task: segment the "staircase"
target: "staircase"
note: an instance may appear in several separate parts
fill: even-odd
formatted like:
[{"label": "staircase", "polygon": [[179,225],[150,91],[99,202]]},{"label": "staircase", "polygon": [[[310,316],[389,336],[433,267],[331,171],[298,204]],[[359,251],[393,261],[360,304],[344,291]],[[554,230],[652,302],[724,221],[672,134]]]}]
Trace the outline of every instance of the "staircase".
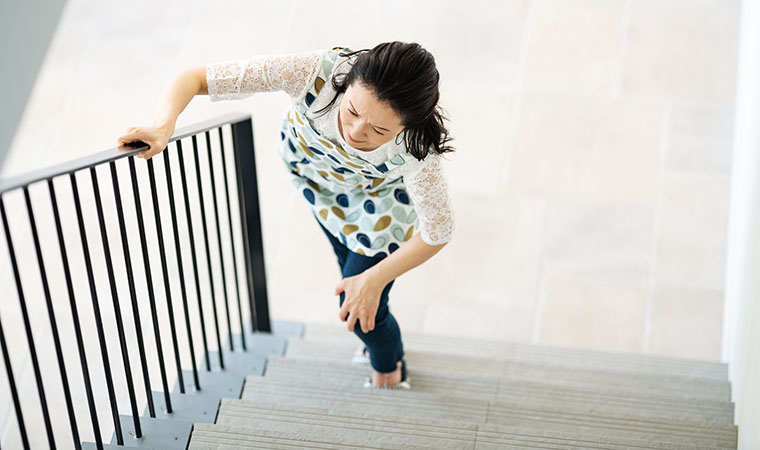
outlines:
[{"label": "staircase", "polygon": [[242,449],[335,449],[340,448],[397,449],[737,449],[737,434],[725,364],[668,358],[407,333],[403,335],[412,391],[365,389],[362,382],[370,373],[369,367],[352,365],[350,360],[360,341],[342,325],[308,324],[302,337],[290,338],[284,356],[269,356],[264,376],[247,376],[241,399],[222,399],[215,424],[194,424],[189,450]]}]

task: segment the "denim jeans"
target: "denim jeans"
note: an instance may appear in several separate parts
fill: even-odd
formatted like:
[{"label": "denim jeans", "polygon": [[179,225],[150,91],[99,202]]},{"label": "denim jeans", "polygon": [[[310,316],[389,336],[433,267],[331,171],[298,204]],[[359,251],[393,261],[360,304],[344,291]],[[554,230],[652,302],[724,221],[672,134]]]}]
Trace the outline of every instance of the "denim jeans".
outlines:
[{"label": "denim jeans", "polygon": [[[403,347],[400,330],[396,320],[388,308],[388,294],[395,280],[387,284],[381,294],[378,308],[375,318],[375,328],[367,333],[362,332],[359,321],[355,323],[354,332],[365,345],[369,353],[371,365],[375,371],[382,373],[394,372],[397,368],[397,362],[401,361],[404,355]],[[371,257],[352,252],[325,228],[322,224],[318,222],[330,241],[336,254],[342,277],[345,278],[359,274],[378,263],[386,256],[382,255]],[[340,293],[340,306],[342,307],[345,297],[345,293]]]}]

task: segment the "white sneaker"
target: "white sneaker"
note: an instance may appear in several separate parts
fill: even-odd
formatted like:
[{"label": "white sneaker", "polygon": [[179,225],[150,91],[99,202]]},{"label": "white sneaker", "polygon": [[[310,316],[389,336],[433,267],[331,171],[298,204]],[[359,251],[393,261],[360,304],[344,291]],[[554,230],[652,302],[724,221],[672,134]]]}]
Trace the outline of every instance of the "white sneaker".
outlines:
[{"label": "white sneaker", "polygon": [[351,362],[355,365],[370,365],[370,360],[368,356],[363,352],[367,349],[362,343],[357,349],[354,354]]},{"label": "white sneaker", "polygon": [[410,390],[411,388],[410,382],[410,378],[408,378],[396,385],[388,387],[376,386],[372,385],[371,381],[371,377],[365,378],[364,387],[367,388],[379,390]]},{"label": "white sneaker", "polygon": [[410,378],[408,377],[405,360],[401,360],[402,365],[401,370],[402,380],[399,384],[392,386],[388,387],[378,386],[374,386],[371,381],[371,377],[365,378],[364,387],[366,388],[380,390],[411,390]]}]

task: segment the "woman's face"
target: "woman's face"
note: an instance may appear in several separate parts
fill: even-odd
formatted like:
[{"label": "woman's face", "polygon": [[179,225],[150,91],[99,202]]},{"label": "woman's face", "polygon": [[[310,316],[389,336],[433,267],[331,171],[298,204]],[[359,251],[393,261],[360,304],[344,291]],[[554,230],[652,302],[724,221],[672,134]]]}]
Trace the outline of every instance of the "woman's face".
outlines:
[{"label": "woman's face", "polygon": [[404,129],[401,119],[387,103],[378,100],[372,90],[367,88],[361,82],[355,82],[346,89],[339,106],[339,116],[338,120],[340,133],[343,138],[350,146],[359,150],[373,150],[393,139]]}]

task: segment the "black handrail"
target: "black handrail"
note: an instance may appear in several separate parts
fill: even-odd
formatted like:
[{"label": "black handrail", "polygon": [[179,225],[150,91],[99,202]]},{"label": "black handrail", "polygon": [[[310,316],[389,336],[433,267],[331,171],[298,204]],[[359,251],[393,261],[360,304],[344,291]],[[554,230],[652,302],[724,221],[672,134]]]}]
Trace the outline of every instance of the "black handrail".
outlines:
[{"label": "black handrail", "polygon": [[[221,337],[225,330],[230,352],[235,350],[230,300],[237,302],[236,323],[240,330],[241,348],[246,349],[244,313],[250,314],[250,331],[271,332],[269,320],[251,119],[249,115],[229,114],[178,130],[158,158],[163,158],[163,165],[154,166],[154,158],[147,161],[152,216],[142,198],[134,156],[146,149],[146,145],[119,147],[8,179],[0,180],[0,215],[11,264],[37,389],[39,405],[33,405],[22,398],[11,361],[18,346],[9,345],[7,330],[0,319],[0,342],[20,440],[18,444],[29,450],[41,436],[30,436],[25,411],[41,408],[48,448],[60,445],[53,424],[59,415],[50,415],[50,396],[58,394],[56,389],[47,389],[42,373],[54,373],[49,364],[57,362],[74,448],[81,449],[81,420],[90,421],[96,448],[104,448],[99,414],[111,414],[116,444],[126,444],[116,392],[126,388],[128,395],[128,410],[133,420],[135,438],[143,435],[132,369],[141,371],[148,417],[157,417],[151,389],[150,372],[158,370],[167,414],[173,412],[161,330],[169,328],[179,391],[185,393],[178,324],[185,323],[195,391],[201,391],[194,340],[201,333],[206,371],[211,371],[204,307],[212,307],[220,368],[225,366]],[[15,251],[19,240],[31,233],[56,359],[39,358],[27,302],[36,299],[25,295],[25,280],[20,274],[22,262]],[[62,341],[47,272],[53,260],[42,257],[46,248],[59,252],[76,344]],[[68,183],[72,193],[70,202],[76,214],[74,225],[82,250],[81,259],[73,258],[68,249],[55,183]],[[107,407],[100,411],[88,361],[88,350],[85,345],[84,328],[97,330],[97,347],[108,395]],[[47,195],[56,233],[41,233],[36,211],[43,207],[30,192],[30,187],[42,182],[47,183]],[[138,236],[130,236],[117,166],[126,158]],[[71,272],[83,266],[92,307],[92,318],[80,318],[77,295]],[[175,322],[175,298],[178,293],[172,287],[166,246],[173,240],[184,320]],[[28,224],[19,224],[6,214],[6,201],[17,189],[23,192]],[[141,315],[138,287],[146,289],[154,337],[152,345],[145,340]],[[182,139],[192,139],[191,161],[197,197],[189,196]],[[80,382],[86,392],[89,417],[77,416],[71,387]],[[202,289],[196,245],[204,245],[208,290]],[[78,355],[81,371],[80,379],[72,378],[65,365],[65,354]],[[222,129],[230,125],[234,158],[229,173]],[[113,308],[116,338],[109,338],[103,321],[105,304]],[[162,282],[169,319],[159,316],[156,295]],[[160,202],[168,199],[172,230],[165,233]],[[106,271],[109,290],[100,292],[95,268],[102,266]],[[115,207],[118,233],[107,225],[105,206]],[[185,269],[182,242],[190,246],[193,281]],[[180,236],[179,205],[184,205],[188,234],[186,241]],[[225,322],[218,320],[216,279],[221,285]],[[122,379],[112,368],[111,359],[113,351],[119,352],[124,372]],[[171,157],[176,150],[181,186],[173,185]],[[150,249],[155,241],[159,251],[161,277],[154,277],[151,266],[158,267]],[[140,367],[131,361],[127,341],[137,340]],[[131,305],[133,330],[126,329],[121,303]],[[199,160],[197,135],[204,133],[207,161]],[[190,311],[188,283],[194,283],[198,311]],[[77,176],[88,168],[92,196],[84,195],[84,177]],[[226,265],[231,259],[235,282],[232,300]],[[238,263],[245,269],[247,294],[241,292]],[[157,238],[149,242],[146,223],[151,215]],[[166,190],[158,189],[156,171],[164,170]],[[116,274],[125,273],[128,290],[121,293]],[[238,202],[233,202],[228,176],[234,176]],[[218,252],[218,266],[213,263],[210,239],[214,239]],[[239,208],[239,230],[233,226],[232,206]],[[211,131],[217,129],[219,148],[212,150]],[[199,204],[200,219],[192,215],[191,201]],[[201,220],[202,235],[195,235],[194,230],[194,221]],[[148,357],[150,344],[158,359],[152,363]],[[106,189],[113,193],[113,204],[105,202]],[[205,200],[210,194],[214,209],[205,209]],[[193,330],[193,313],[200,322],[200,330]],[[91,244],[102,244],[102,258]],[[242,295],[247,295],[248,312],[243,309]],[[111,188],[100,180],[110,174]],[[30,233],[16,232],[14,227],[27,227]],[[205,161],[208,176],[202,177],[201,165]],[[86,207],[94,206],[96,213],[90,218]],[[123,261],[111,250],[119,248],[123,253]],[[97,221],[97,232],[85,225]],[[239,260],[236,245],[241,245],[243,258]],[[109,168],[101,175],[97,169],[107,164]],[[0,438],[1,447],[14,446]],[[217,189],[217,182],[224,182],[224,189]],[[112,246],[111,239],[116,239],[121,245]],[[135,277],[144,271],[144,280]],[[130,302],[120,301],[128,294]],[[222,238],[229,231],[229,241]],[[143,258],[133,256],[138,250]],[[239,232],[243,242],[234,235]],[[221,166],[213,160],[219,157]]]}]

